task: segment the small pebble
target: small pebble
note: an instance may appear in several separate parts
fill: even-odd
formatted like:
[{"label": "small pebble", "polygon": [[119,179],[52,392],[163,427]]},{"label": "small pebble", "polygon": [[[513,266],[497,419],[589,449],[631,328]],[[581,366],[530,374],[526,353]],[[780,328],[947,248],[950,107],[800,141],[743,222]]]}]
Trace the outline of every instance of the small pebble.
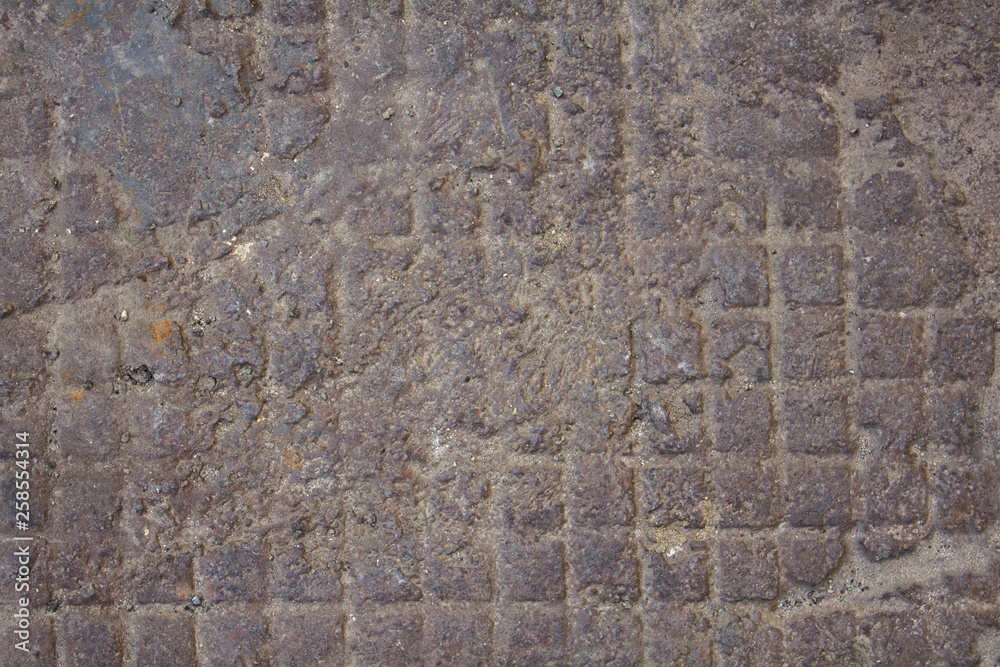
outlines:
[{"label": "small pebble", "polygon": [[391,118],[394,114],[395,112],[393,108],[394,107],[389,107],[383,111],[382,116],[383,118],[387,120]]},{"label": "small pebble", "polygon": [[557,98],[561,98],[563,96],[563,92],[561,88],[561,87],[556,86],[553,92],[555,97]]}]

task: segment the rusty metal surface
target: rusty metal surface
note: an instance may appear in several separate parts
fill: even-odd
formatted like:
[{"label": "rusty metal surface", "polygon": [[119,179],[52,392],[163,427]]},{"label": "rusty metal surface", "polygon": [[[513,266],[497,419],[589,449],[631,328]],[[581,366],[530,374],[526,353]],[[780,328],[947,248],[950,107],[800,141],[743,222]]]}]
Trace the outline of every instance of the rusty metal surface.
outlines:
[{"label": "rusty metal surface", "polygon": [[[1000,12],[992,2],[700,1],[161,0],[35,3],[0,2],[0,423],[2,428],[0,665],[994,665],[1000,663],[996,332],[998,328]],[[17,527],[18,432],[30,434],[30,524]],[[15,648],[20,598],[30,593],[30,651]],[[18,550],[30,535],[30,591],[17,592]]]}]

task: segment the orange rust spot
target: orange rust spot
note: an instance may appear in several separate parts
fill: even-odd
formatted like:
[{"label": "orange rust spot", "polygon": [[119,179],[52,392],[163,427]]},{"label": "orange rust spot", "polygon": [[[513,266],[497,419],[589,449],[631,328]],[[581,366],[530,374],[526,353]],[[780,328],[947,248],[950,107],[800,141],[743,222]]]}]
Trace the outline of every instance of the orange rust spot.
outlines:
[{"label": "orange rust spot", "polygon": [[299,453],[291,449],[286,449],[283,457],[285,464],[288,468],[293,468],[298,470],[302,468],[302,458]]},{"label": "orange rust spot", "polygon": [[170,337],[173,323],[169,320],[161,320],[151,324],[153,339],[158,342],[161,342]]},{"label": "orange rust spot", "polygon": [[159,302],[155,303],[151,302],[146,302],[143,307],[148,310],[162,312],[166,310],[166,306],[165,302]]},{"label": "orange rust spot", "polygon": [[83,388],[79,388],[74,390],[70,393],[70,397],[74,402],[78,403],[82,402],[85,394],[85,390]]},{"label": "orange rust spot", "polygon": [[[65,23],[60,28],[58,32],[61,34],[65,33],[86,16],[94,7],[96,3],[92,3],[75,12],[69,14]],[[107,73],[105,69],[101,75],[106,75]]]}]

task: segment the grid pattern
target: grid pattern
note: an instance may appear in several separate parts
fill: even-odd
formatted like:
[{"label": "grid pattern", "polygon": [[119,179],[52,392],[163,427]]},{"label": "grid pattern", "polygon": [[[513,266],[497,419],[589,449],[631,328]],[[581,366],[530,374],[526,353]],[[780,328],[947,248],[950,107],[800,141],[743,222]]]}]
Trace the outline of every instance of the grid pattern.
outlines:
[{"label": "grid pattern", "polygon": [[[957,193],[933,154],[902,128],[890,87],[903,75],[872,65],[879,86],[859,74],[882,45],[883,28],[910,15],[892,8],[817,8],[808,19],[782,6],[731,8],[722,3],[492,3],[187,0],[153,3],[135,15],[100,3],[79,15],[0,9],[0,23],[25,37],[6,45],[2,100],[3,248],[13,269],[0,294],[2,424],[33,433],[33,655],[40,665],[326,665],[969,664],[997,658],[985,618],[996,612],[994,444],[995,309]],[[60,64],[47,39],[79,45],[80,62]],[[12,504],[4,503],[4,553],[13,554]]]}]

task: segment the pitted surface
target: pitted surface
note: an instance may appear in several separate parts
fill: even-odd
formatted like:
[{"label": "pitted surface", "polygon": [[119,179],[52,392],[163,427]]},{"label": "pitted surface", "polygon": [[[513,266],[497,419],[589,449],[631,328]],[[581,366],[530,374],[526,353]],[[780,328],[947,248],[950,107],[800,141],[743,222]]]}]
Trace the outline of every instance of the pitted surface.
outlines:
[{"label": "pitted surface", "polygon": [[[155,0],[135,5],[101,0],[89,4],[5,2],[0,7],[0,425],[32,434],[32,656],[0,647],[0,664],[112,665],[992,665],[1000,663],[997,464],[1000,460],[996,335],[998,326],[1000,11],[990,2],[605,1]],[[14,454],[5,443],[0,531],[5,537],[2,627],[14,629]]]}]

